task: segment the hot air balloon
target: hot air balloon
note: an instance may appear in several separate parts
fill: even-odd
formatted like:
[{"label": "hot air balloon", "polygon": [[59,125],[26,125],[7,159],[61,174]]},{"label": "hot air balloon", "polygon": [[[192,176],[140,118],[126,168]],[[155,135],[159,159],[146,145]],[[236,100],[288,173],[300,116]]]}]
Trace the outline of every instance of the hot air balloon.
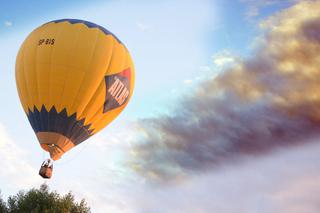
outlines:
[{"label": "hot air balloon", "polygon": [[[52,160],[59,160],[61,156],[105,127],[121,113],[128,103],[134,89],[134,69],[133,62],[128,51],[124,45],[116,36],[106,29],[96,24],[87,21],[74,19],[62,19],[49,22],[35,29],[25,40],[21,46],[16,59],[16,81],[18,93],[24,110],[42,148],[49,153]],[[43,163],[42,168],[52,168],[50,160]],[[40,169],[40,174],[45,178],[50,178],[52,174],[46,175]]]}]

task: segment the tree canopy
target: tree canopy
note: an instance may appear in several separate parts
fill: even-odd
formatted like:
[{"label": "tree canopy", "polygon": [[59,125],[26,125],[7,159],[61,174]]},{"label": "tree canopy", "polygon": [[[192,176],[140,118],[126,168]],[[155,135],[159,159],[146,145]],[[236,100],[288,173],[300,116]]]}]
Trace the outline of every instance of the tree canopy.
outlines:
[{"label": "tree canopy", "polygon": [[48,185],[42,184],[39,189],[32,188],[32,189],[26,192],[25,191],[21,191],[15,195],[9,197],[6,203],[0,196],[0,213],[19,213],[23,212],[38,213],[89,213],[90,209],[83,198],[80,202],[76,202],[74,196],[71,192],[65,195],[61,195],[54,191],[50,191]]},{"label": "tree canopy", "polygon": [[6,204],[0,196],[0,212],[2,213],[3,212],[7,212],[7,209]]}]

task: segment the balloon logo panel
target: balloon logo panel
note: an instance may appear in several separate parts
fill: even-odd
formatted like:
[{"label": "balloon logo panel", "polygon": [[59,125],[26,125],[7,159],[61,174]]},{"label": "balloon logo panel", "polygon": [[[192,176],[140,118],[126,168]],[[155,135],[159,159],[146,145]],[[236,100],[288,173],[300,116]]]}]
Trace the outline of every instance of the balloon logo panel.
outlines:
[{"label": "balloon logo panel", "polygon": [[127,69],[123,71],[123,72],[105,77],[106,87],[107,92],[106,93],[106,101],[104,105],[104,113],[108,111],[124,105],[128,99],[130,94],[130,69]]}]

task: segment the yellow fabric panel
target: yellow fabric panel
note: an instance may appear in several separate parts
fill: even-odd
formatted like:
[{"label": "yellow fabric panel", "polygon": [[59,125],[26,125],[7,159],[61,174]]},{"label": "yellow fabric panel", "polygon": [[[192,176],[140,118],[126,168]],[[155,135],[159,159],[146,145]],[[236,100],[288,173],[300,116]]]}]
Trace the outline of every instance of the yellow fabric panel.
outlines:
[{"label": "yellow fabric panel", "polygon": [[118,116],[125,107],[127,104],[127,103],[120,107],[110,111],[104,114],[102,114],[102,113],[96,116],[95,119],[92,124],[93,134],[95,134],[106,126]]},{"label": "yellow fabric panel", "polygon": [[23,56],[22,60],[23,66],[23,71],[28,94],[29,94],[27,104],[27,108],[30,108],[32,111],[34,106],[39,106],[40,104],[39,99],[39,95],[37,83],[37,67],[35,61],[36,61],[37,43],[41,35],[42,31],[39,27],[27,38],[23,46]]},{"label": "yellow fabric panel", "polygon": [[115,74],[121,72],[124,68],[125,70],[125,61],[127,57],[128,52],[126,48],[121,44],[116,41],[113,50],[112,59],[109,66],[107,71],[106,74],[107,75]]},{"label": "yellow fabric panel", "polygon": [[71,60],[66,64],[69,68],[65,81],[66,81],[62,97],[62,103],[64,103],[64,107],[66,107],[68,115],[70,115],[77,112],[77,108],[78,104],[76,98],[79,94],[80,89],[87,80],[90,75],[91,71],[89,67],[91,58],[94,54],[95,49],[96,45],[96,42],[85,42],[88,41],[97,40],[99,32],[98,29],[89,29],[85,26],[83,26],[78,36],[76,47],[72,54]]},{"label": "yellow fabric panel", "polygon": [[79,35],[81,31],[81,26],[77,25],[71,25],[64,22],[59,25],[53,23],[49,23],[43,27],[59,27],[59,33],[58,31],[54,39],[58,42],[55,42],[54,47],[52,54],[51,70],[50,75],[50,89],[49,93],[50,99],[50,106],[55,106],[58,112],[62,110],[66,107],[64,101],[62,97],[64,93],[65,89],[65,85],[67,84],[67,75],[71,72],[70,68],[71,66],[70,62],[73,61],[73,56],[76,50]]},{"label": "yellow fabric panel", "polygon": [[[54,46],[53,45],[49,45],[41,44],[43,45],[36,44],[36,45],[32,44],[31,46],[33,47],[37,45],[36,51],[35,56],[35,60],[32,61],[34,67],[35,65],[35,73],[37,77],[37,81],[38,101],[36,106],[37,106],[39,110],[43,104],[48,110],[52,107],[49,104],[50,95],[49,94],[50,88],[50,84],[49,80],[51,76],[51,68],[52,54]],[[44,27],[46,28],[42,28],[38,41],[32,41],[35,42],[39,42],[39,39],[45,39],[55,38],[57,29],[59,29],[56,27]]]},{"label": "yellow fabric panel", "polygon": [[111,57],[113,54],[113,48],[114,44],[112,43],[118,42],[111,36],[106,36],[102,33],[99,33],[96,43],[94,51],[91,57],[89,58],[90,62],[88,67],[86,71],[85,81],[83,81],[76,97],[73,103],[72,109],[77,112],[77,117],[80,121],[82,118],[86,118],[86,114],[82,114],[86,107],[91,109],[90,100],[99,96],[93,97],[98,89],[100,85],[105,83],[104,80],[105,75],[110,63]]},{"label": "yellow fabric panel", "polygon": [[25,76],[24,72],[23,59],[23,50],[24,50],[23,46],[22,46],[19,51],[17,57],[16,69],[19,70],[20,70],[20,72],[16,72],[16,81],[19,97],[21,101],[21,103],[25,112],[27,113],[28,109],[28,106],[29,96],[26,84]]},{"label": "yellow fabric panel", "polygon": [[128,100],[128,102],[129,102],[133,94],[135,83],[135,70],[133,61],[129,53],[128,54],[128,65],[131,69],[131,73],[130,86],[130,96]]},{"label": "yellow fabric panel", "polygon": [[62,111],[65,106],[62,96],[64,92],[66,82],[65,79],[70,69],[68,66],[56,64],[52,64],[52,71],[51,76],[55,76],[50,78],[50,88],[49,92],[50,100],[50,106],[55,106],[55,107],[58,112]]},{"label": "yellow fabric panel", "polygon": [[71,109],[71,107],[73,104],[74,100],[78,93],[78,91],[85,76],[85,71],[72,67],[68,67],[64,86],[63,93],[61,96],[61,102],[63,106],[63,108],[66,108],[67,110],[68,115],[70,115],[74,113],[75,111]]},{"label": "yellow fabric panel", "polygon": [[104,80],[100,83],[100,84],[98,88],[95,93],[91,99],[88,103],[86,108],[85,109],[82,113],[81,118],[85,117],[86,118],[85,123],[85,125],[87,125],[91,123],[90,117],[91,118],[97,113],[102,113],[103,111],[104,104],[106,95],[106,88]]}]

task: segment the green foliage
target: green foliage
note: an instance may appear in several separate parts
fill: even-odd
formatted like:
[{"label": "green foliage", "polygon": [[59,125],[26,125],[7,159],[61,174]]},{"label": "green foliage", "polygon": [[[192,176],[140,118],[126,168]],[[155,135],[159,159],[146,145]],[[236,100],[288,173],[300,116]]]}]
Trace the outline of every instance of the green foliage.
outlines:
[{"label": "green foliage", "polygon": [[9,211],[8,210],[6,204],[3,200],[1,196],[0,197],[0,213],[4,213]]},{"label": "green foliage", "polygon": [[[32,189],[26,192],[22,191],[15,195],[9,197],[6,204],[0,199],[0,213],[19,213],[23,212],[38,213],[86,213],[90,212],[90,208],[87,205],[84,199],[79,203],[75,201],[74,196],[71,192],[63,196],[59,195],[56,191],[50,192],[48,186],[44,184],[40,186],[40,189]],[[1,205],[4,205],[3,210],[1,206]]]}]

